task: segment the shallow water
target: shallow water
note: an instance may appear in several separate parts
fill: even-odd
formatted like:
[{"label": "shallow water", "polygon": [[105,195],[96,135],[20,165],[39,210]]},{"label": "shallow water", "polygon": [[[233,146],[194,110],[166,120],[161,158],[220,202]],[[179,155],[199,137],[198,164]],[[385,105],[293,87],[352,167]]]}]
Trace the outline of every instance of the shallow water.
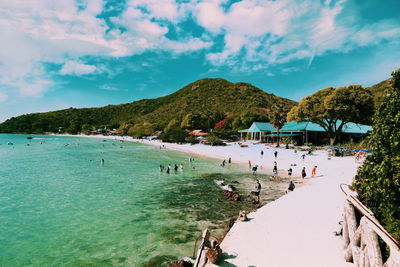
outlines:
[{"label": "shallow water", "polygon": [[[255,179],[235,166],[220,167],[214,160],[196,159],[192,166],[188,161],[188,155],[141,144],[88,138],[48,136],[36,136],[31,140],[26,139],[26,135],[0,135],[0,266],[159,266],[169,260],[192,255],[195,241],[205,227],[211,229],[213,236],[220,238],[229,218],[235,218],[239,209],[250,209],[250,201],[232,202],[225,200],[213,179],[223,178],[227,181],[239,181],[236,185],[241,194],[248,195]],[[261,182],[266,184],[264,201],[271,201],[282,194],[282,186],[269,182],[269,177],[263,175]],[[159,172],[158,165],[184,163],[184,170],[168,174]],[[105,166],[100,165],[103,157]]]}]

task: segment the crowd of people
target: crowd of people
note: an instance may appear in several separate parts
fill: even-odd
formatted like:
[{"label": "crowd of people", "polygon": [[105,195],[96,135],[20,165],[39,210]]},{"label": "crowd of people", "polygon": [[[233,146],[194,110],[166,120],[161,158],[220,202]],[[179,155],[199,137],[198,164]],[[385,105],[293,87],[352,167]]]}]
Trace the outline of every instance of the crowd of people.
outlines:
[{"label": "crowd of people", "polygon": [[[182,163],[180,163],[179,166],[176,164],[175,163],[173,167],[171,164],[169,164],[166,166],[160,164],[159,168],[160,172],[164,172],[164,169],[166,173],[169,174],[172,172],[170,171],[178,172],[178,170],[182,171],[184,168],[184,164]],[[189,160],[189,164],[193,166],[191,166],[193,170],[195,170],[195,166],[193,165],[194,161],[195,161],[193,157],[190,157]],[[186,159],[184,162],[186,163]],[[161,145],[160,148],[161,150]]]}]

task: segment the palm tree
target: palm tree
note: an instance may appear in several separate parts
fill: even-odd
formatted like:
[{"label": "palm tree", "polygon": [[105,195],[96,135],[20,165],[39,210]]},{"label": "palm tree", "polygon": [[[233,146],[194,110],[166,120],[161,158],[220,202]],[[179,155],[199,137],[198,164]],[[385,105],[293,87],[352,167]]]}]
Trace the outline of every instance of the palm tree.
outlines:
[{"label": "palm tree", "polygon": [[280,129],[282,128],[286,121],[286,115],[281,107],[277,106],[274,109],[274,110],[271,115],[271,122],[273,126],[277,129],[277,147],[281,146],[280,145]]}]

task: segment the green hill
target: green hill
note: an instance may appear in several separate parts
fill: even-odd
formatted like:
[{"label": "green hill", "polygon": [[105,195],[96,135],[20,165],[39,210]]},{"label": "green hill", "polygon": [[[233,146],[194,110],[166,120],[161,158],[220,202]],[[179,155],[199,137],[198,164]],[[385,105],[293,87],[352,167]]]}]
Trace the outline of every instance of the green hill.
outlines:
[{"label": "green hill", "polygon": [[374,97],[374,102],[375,108],[379,107],[383,100],[383,96],[386,88],[390,87],[391,85],[391,79],[387,79],[377,84],[371,86],[366,89],[372,90],[371,91]]},{"label": "green hill", "polygon": [[85,108],[77,109],[73,108],[49,112],[28,114],[12,118],[0,124],[0,132],[15,133],[32,133],[57,132],[60,126],[68,132],[74,133],[82,131],[88,131],[99,127],[120,128],[124,130],[140,125],[149,125],[150,130],[161,130],[170,122],[180,123],[184,118],[188,119],[188,114],[199,117],[204,123],[196,125],[206,129],[205,120],[210,125],[223,119],[227,118],[234,122],[234,128],[248,127],[246,120],[250,121],[254,119],[267,120],[267,114],[274,105],[281,105],[286,112],[297,102],[270,94],[247,83],[232,83],[223,79],[201,79],[190,84],[170,95],[154,99],[146,99],[126,104],[105,106],[100,108]]}]

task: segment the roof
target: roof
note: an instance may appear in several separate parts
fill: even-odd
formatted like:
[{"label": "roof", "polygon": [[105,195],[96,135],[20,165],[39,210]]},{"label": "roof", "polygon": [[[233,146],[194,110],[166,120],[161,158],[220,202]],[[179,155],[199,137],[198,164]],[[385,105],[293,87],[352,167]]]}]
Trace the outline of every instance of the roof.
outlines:
[{"label": "roof", "polygon": [[[279,136],[281,137],[285,137],[296,136],[304,134],[302,133],[297,133],[289,134],[281,133],[283,134],[279,134]],[[278,135],[278,134],[269,134],[265,136],[273,137],[277,137]]]},{"label": "roof", "polygon": [[[325,132],[325,129],[318,124],[312,122],[304,121],[300,122],[292,121],[290,122],[286,122],[280,130],[281,133],[287,132],[304,131],[321,132]],[[343,128],[343,133],[361,134],[365,134],[373,129],[371,126],[353,123],[349,121]],[[273,125],[269,123],[253,122],[249,129],[240,130],[239,132],[259,132],[263,131],[272,132],[277,132],[277,129],[273,127]],[[337,125],[341,124],[341,120],[337,121]]]},{"label": "roof", "polygon": [[248,130],[250,132],[270,131],[274,131],[276,130],[273,126],[273,125],[269,123],[257,122],[253,122],[253,123]]},{"label": "roof", "polygon": [[208,135],[209,134],[201,131],[203,130],[194,130],[190,132],[189,131],[189,135],[204,136]]},{"label": "roof", "polygon": [[360,134],[366,134],[367,132],[372,131],[372,127],[368,125],[365,125],[353,123],[350,122],[345,125],[343,129],[343,132],[347,133]]}]

